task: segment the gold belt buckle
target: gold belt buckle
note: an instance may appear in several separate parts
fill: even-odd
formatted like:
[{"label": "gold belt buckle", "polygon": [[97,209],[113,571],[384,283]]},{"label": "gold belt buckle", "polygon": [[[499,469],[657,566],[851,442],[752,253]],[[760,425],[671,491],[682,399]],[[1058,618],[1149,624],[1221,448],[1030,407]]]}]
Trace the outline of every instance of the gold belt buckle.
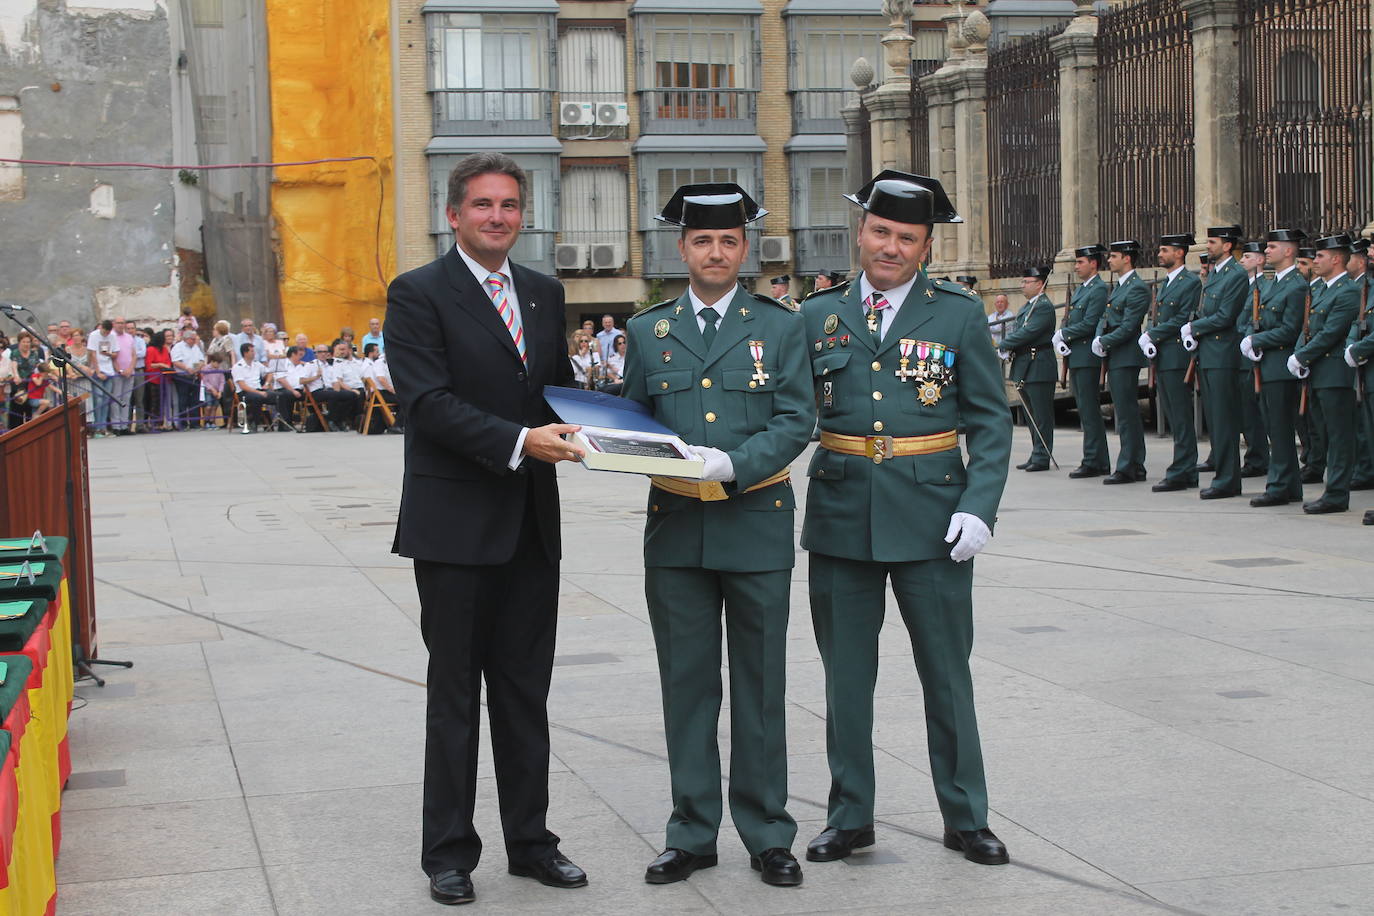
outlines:
[{"label": "gold belt buckle", "polygon": [[883,460],[894,456],[894,441],[892,436],[871,436],[865,438],[865,454],[872,459],[875,464],[880,464]]},{"label": "gold belt buckle", "polygon": [[697,484],[699,499],[704,502],[709,501],[720,501],[728,499],[728,495],[725,491],[723,484],[718,481],[698,481]]}]

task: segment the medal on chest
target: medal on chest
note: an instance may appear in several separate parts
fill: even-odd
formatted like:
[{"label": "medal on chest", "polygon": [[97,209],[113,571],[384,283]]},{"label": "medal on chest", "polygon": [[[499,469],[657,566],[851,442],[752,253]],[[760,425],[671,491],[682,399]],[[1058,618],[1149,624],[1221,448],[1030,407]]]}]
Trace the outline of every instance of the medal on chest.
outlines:
[{"label": "medal on chest", "polygon": [[764,386],[771,376],[764,371],[763,357],[764,353],[764,340],[750,340],[749,347],[755,370],[751,378],[751,385],[756,384],[760,387]]},{"label": "medal on chest", "polygon": [[915,339],[901,339],[899,344],[900,360],[900,367],[894,372],[900,382],[904,382],[916,377],[918,371],[910,367],[910,356],[916,344]]},{"label": "medal on chest", "polygon": [[[954,349],[936,342],[917,341],[913,344],[917,355],[916,371],[911,374],[916,383],[916,394],[921,406],[933,406],[939,402],[943,395],[943,387],[953,383],[955,375],[954,368],[956,353]],[[904,349],[907,341],[902,341]]]}]

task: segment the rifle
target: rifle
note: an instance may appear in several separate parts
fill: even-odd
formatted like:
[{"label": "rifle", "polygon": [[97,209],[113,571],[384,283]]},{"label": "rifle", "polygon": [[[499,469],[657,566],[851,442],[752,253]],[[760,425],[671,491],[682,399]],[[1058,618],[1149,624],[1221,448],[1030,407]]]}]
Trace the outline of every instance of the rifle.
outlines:
[{"label": "rifle", "polygon": [[[1254,285],[1252,300],[1252,333],[1260,333],[1260,320],[1259,316],[1260,302],[1259,278],[1257,278]],[[1256,360],[1253,364],[1253,381],[1255,394],[1260,394],[1262,390],[1262,378],[1260,364]]]},{"label": "rifle", "polygon": [[[1370,281],[1369,267],[1366,263],[1361,292],[1361,302],[1356,325],[1358,341],[1368,334],[1368,301]],[[1365,384],[1365,374],[1356,366],[1356,395],[1358,403],[1362,403],[1367,395]]]},{"label": "rifle", "polygon": [[[1099,376],[1099,392],[1106,390],[1107,386],[1109,369],[1108,366],[1109,355],[1102,358]],[[1108,298],[1106,310],[1104,310],[1103,324],[1105,329],[1106,315],[1111,306],[1111,298],[1117,288],[1119,288],[1119,284],[1114,282],[1109,288]]]},{"label": "rifle", "polygon": [[[1068,297],[1065,303],[1063,316],[1061,320],[1060,331],[1064,330],[1068,324],[1072,306],[1072,302],[1076,289],[1071,279],[1068,285]],[[1060,389],[1065,391],[1068,387],[1069,368],[1070,357],[1066,356],[1062,358],[1059,382]]]},{"label": "rifle", "polygon": [[[1149,309],[1149,327],[1154,327],[1158,320],[1158,306],[1157,297],[1159,277],[1156,269],[1156,276],[1150,286],[1151,299]],[[1150,361],[1147,376],[1147,388],[1153,391],[1157,386],[1156,360]]]},{"label": "rifle", "polygon": [[[1302,337],[1303,343],[1310,342],[1310,319],[1312,303],[1311,285],[1309,284],[1305,298]],[[1298,413],[1301,417],[1307,413],[1310,388],[1310,376],[1302,381]]]},{"label": "rifle", "polygon": [[[1190,360],[1185,372],[1183,381],[1186,386],[1196,387],[1198,380],[1198,358],[1195,351]],[[1199,306],[1205,295],[1205,290],[1211,275],[1210,268],[1206,275],[1202,277],[1200,293],[1198,302]],[[1194,315],[1190,315],[1190,321],[1196,316],[1195,312]]]}]

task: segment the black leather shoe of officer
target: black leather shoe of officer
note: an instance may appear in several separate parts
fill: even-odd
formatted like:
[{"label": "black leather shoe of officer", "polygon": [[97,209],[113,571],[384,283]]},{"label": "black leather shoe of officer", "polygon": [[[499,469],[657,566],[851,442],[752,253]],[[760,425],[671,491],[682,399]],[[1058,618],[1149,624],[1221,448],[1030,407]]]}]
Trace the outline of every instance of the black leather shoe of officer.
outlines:
[{"label": "black leather shoe of officer", "polygon": [[1106,473],[1105,471],[1081,465],[1069,473],[1068,477],[1072,479],[1080,479],[1101,476]]},{"label": "black leather shoe of officer", "polygon": [[1303,510],[1305,514],[1328,514],[1348,511],[1348,506],[1344,506],[1324,500],[1320,499],[1303,503]]},{"label": "black leather shoe of officer", "polygon": [[1216,469],[1214,465],[1210,460],[1197,465],[1195,470],[1200,473],[1213,473]]},{"label": "black leather shoe of officer", "polygon": [[1152,492],[1171,492],[1189,489],[1189,485],[1182,481],[1172,480],[1166,479],[1152,486]]},{"label": "black leather shoe of officer", "polygon": [[876,842],[874,828],[871,824],[864,827],[853,829],[836,828],[828,826],[808,844],[806,856],[807,860],[815,862],[823,862],[834,861],[846,858],[856,849],[872,846]]},{"label": "black leather shoe of officer", "polygon": [[1112,485],[1137,482],[1134,473],[1124,473],[1120,471],[1115,471],[1103,479],[1102,483],[1105,485]]},{"label": "black leather shoe of officer", "polygon": [[430,877],[430,895],[433,900],[444,905],[457,905],[472,902],[475,898],[474,888],[468,873],[459,869],[448,869]]},{"label": "black leather shoe of officer", "polygon": [[1241,495],[1240,490],[1225,490],[1215,487],[1209,487],[1202,490],[1199,495],[1201,499],[1208,500],[1215,499],[1236,497]]},{"label": "black leather shoe of officer", "polygon": [[1008,864],[1009,860],[1007,848],[991,830],[986,828],[970,831],[959,831],[945,828],[943,843],[946,848],[963,852],[966,859],[979,864],[990,865]]},{"label": "black leather shoe of officer", "polygon": [[1025,471],[1030,472],[1048,471],[1050,466],[1047,464],[1030,464],[1024,468]]},{"label": "black leather shoe of officer", "polygon": [[1353,491],[1357,491],[1374,490],[1374,478],[1351,481],[1349,489]]},{"label": "black leather shoe of officer", "polygon": [[1132,469],[1134,478],[1138,483],[1146,480],[1148,475],[1145,468],[1143,466]]},{"label": "black leather shoe of officer", "polygon": [[751,856],[750,862],[753,869],[760,872],[762,881],[767,884],[777,886],[798,886],[802,884],[803,876],[801,866],[789,849],[778,847],[765,850],[757,856]]},{"label": "black leather shoe of officer", "polygon": [[586,886],[588,882],[585,872],[560,853],[556,851],[545,858],[532,863],[520,864],[512,863],[508,865],[508,873],[515,876],[530,877],[547,886],[559,888],[574,888]]},{"label": "black leather shoe of officer", "polygon": [[1241,470],[1241,478],[1251,478],[1267,476],[1267,468],[1263,468],[1255,466],[1243,466]]},{"label": "black leather shoe of officer", "polygon": [[1291,501],[1287,498],[1273,495],[1266,492],[1249,500],[1252,507],[1269,507],[1286,505]]},{"label": "black leather shoe of officer", "polygon": [[1362,520],[1362,524],[1368,526],[1374,526],[1374,510],[1367,510],[1364,515]]},{"label": "black leather shoe of officer", "polygon": [[718,861],[717,854],[699,855],[676,848],[668,848],[647,867],[645,881],[651,884],[667,884],[684,880],[697,870],[716,866]]},{"label": "black leather shoe of officer", "polygon": [[1300,477],[1300,482],[1304,484],[1312,484],[1324,482],[1324,472],[1310,467],[1302,470]]},{"label": "black leather shoe of officer", "polygon": [[1021,470],[1025,470],[1029,467],[1031,463],[1029,459],[1021,464],[1016,465],[1016,469]]}]

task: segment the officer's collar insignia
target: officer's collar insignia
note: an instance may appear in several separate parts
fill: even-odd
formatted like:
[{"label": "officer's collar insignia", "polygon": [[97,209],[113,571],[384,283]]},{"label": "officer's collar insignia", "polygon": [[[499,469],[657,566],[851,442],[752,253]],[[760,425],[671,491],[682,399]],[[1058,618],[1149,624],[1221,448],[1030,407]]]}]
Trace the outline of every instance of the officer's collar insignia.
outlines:
[{"label": "officer's collar insignia", "polygon": [[739,313],[742,318],[746,318],[749,314],[749,309],[743,306],[739,309]]},{"label": "officer's collar insignia", "polygon": [[679,314],[684,310],[684,306],[680,304],[675,307],[674,312],[675,316]]}]

